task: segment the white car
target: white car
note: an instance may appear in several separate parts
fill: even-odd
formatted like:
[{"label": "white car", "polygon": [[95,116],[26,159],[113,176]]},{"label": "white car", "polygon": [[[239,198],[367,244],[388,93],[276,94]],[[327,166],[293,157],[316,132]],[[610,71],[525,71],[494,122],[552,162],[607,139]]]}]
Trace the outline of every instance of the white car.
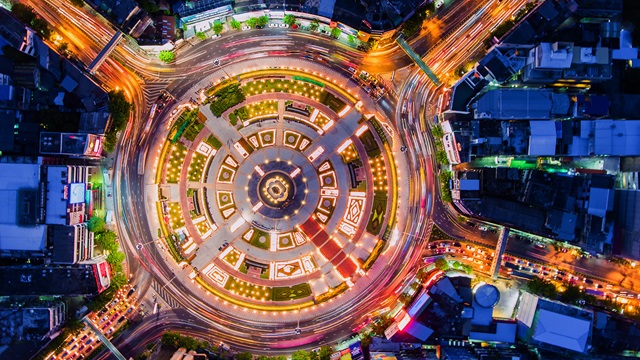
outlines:
[{"label": "white car", "polygon": [[278,27],[278,24],[276,23],[269,23],[268,26],[268,27],[272,28],[270,27]]},{"label": "white car", "polygon": [[245,25],[245,26],[242,27],[242,31],[248,30],[252,28],[250,27]]},{"label": "white car", "polygon": [[283,23],[279,25],[279,27],[288,28],[289,26],[290,25],[286,24]]},{"label": "white car", "polygon": [[222,36],[219,34],[214,34],[212,37],[212,39],[220,38]]}]

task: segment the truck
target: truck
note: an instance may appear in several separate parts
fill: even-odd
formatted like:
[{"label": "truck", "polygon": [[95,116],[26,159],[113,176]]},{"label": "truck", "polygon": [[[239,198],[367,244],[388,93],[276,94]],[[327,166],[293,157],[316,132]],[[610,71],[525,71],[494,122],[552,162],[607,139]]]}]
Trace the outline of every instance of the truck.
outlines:
[{"label": "truck", "polygon": [[505,267],[512,270],[520,270],[520,266],[510,262],[505,262]]},{"label": "truck", "polygon": [[586,288],[586,293],[590,295],[592,295],[600,297],[604,297],[605,295],[606,294],[602,291],[588,288],[587,290]]},{"label": "truck", "polygon": [[511,275],[514,277],[523,279],[530,280],[534,278],[536,276],[532,274],[519,271],[513,271]]}]

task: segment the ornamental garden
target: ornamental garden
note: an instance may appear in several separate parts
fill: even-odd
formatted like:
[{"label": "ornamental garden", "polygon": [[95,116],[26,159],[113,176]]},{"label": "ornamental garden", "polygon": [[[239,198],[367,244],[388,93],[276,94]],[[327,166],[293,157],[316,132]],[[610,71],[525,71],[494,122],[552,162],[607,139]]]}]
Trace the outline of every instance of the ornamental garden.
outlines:
[{"label": "ornamental garden", "polygon": [[258,310],[300,309],[324,302],[352,287],[372,266],[387,242],[394,222],[397,203],[395,167],[388,136],[377,118],[360,112],[361,103],[350,93],[317,75],[302,71],[269,69],[249,72],[216,84],[202,91],[200,101],[179,106],[172,116],[170,129],[160,152],[155,178],[158,188],[157,215],[161,225],[159,233],[176,264],[189,264],[193,270],[189,278],[206,291],[231,303]]}]

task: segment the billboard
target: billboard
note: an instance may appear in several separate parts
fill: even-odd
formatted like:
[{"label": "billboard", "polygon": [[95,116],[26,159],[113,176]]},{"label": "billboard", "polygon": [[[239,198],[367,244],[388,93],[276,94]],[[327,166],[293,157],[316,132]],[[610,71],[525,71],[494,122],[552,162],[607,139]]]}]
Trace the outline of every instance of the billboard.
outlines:
[{"label": "billboard", "polygon": [[69,185],[69,204],[74,204],[83,203],[85,200],[85,194],[86,184],[84,183],[73,183]]},{"label": "billboard", "polygon": [[350,345],[349,348],[352,360],[361,360],[364,358],[361,347],[361,346],[359,341],[355,343]]},{"label": "billboard", "polygon": [[387,340],[391,339],[399,330],[398,324],[397,322],[393,322],[384,332],[384,334]]}]

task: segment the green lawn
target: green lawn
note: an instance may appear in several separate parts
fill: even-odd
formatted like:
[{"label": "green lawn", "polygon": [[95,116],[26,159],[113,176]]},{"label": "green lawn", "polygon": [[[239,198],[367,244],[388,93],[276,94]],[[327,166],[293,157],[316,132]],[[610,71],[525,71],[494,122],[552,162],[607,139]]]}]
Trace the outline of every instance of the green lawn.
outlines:
[{"label": "green lawn", "polygon": [[222,144],[219,139],[217,139],[214,135],[210,135],[205,141],[205,142],[217,150],[221,148]]},{"label": "green lawn", "polygon": [[185,222],[182,213],[181,205],[177,202],[168,202],[167,205],[169,212],[170,224],[173,229],[176,229],[184,226]]},{"label": "green lawn", "polygon": [[259,300],[268,301],[272,299],[272,288],[258,285],[240,280],[231,276],[230,277],[225,285],[225,289],[233,292],[238,295],[255,300]]},{"label": "green lawn", "polygon": [[273,288],[273,301],[285,301],[299,299],[307,297],[313,295],[310,286],[306,283],[302,283],[289,287],[277,287]]},{"label": "green lawn", "polygon": [[171,152],[169,159],[166,165],[166,183],[178,183],[180,179],[180,174],[182,167],[184,163],[186,152],[187,150],[185,146],[180,143],[176,143],[172,145]]},{"label": "green lawn", "polygon": [[249,96],[265,93],[276,92],[284,92],[296,94],[309,98],[318,102],[326,92],[323,88],[316,85],[301,81],[297,81],[286,79],[261,79],[245,84],[242,88],[245,93]]},{"label": "green lawn", "polygon": [[196,137],[204,127],[205,125],[202,123],[193,123],[187,127],[184,132],[183,135],[186,139],[192,142],[194,141]]},{"label": "green lawn", "polygon": [[325,105],[327,106],[336,113],[339,113],[345,106],[346,105],[342,100],[327,92],[324,92],[323,96],[320,98],[320,102]]},{"label": "green lawn", "polygon": [[[263,231],[254,228],[254,232],[251,238],[250,243],[251,245],[262,249],[269,250],[270,248],[270,234],[267,233]],[[260,242],[261,238],[264,238],[264,242]]]},{"label": "green lawn", "polygon": [[193,155],[189,168],[188,173],[188,180],[196,182],[197,181],[201,181],[202,174],[204,170],[206,163],[207,157],[199,153],[195,152]]}]

